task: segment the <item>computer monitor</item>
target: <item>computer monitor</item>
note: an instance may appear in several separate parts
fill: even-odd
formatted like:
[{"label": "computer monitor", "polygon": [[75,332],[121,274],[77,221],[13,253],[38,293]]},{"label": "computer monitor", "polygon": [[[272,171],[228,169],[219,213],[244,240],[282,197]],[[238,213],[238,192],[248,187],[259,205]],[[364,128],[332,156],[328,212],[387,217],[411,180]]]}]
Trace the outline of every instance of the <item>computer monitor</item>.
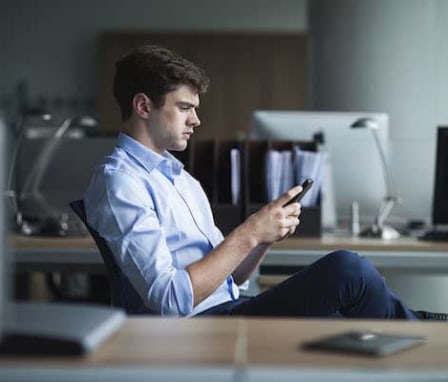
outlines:
[{"label": "computer monitor", "polygon": [[3,190],[5,190],[5,162],[6,157],[5,153],[6,147],[5,143],[6,135],[6,128],[2,114],[0,112],[0,189],[3,195],[0,199],[0,341],[1,341],[3,330],[3,326],[5,318],[6,307],[5,306],[7,294],[8,284],[6,281],[6,256],[7,256],[5,240],[5,210],[4,206],[5,202],[5,197],[3,194]]},{"label": "computer monitor", "polygon": [[388,141],[389,119],[388,114],[356,111],[351,112],[313,111],[255,110],[252,115],[252,121],[249,137],[253,139],[286,140],[313,140],[315,133],[323,133],[324,139],[324,147],[328,152],[330,157],[331,175],[333,186],[333,195],[336,207],[336,214],[339,222],[345,222],[349,221],[352,202],[358,202],[360,219],[365,222],[373,220],[377,212],[381,199],[386,195],[386,188],[381,159],[373,137],[369,129],[350,129],[351,124],[359,118],[367,117],[375,119],[379,126],[378,133],[380,141],[387,156],[388,148]]},{"label": "computer monitor", "polygon": [[436,164],[435,169],[435,176],[434,191],[432,211],[432,222],[434,226],[445,230],[448,229],[448,127],[438,127],[437,132]]}]

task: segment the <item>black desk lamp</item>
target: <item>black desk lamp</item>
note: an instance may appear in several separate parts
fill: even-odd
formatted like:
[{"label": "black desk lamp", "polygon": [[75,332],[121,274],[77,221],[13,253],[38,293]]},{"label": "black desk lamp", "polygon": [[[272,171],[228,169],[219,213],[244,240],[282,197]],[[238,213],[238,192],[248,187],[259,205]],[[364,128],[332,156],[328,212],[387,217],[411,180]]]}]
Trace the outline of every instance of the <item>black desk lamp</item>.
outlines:
[{"label": "black desk lamp", "polygon": [[77,218],[70,222],[68,213],[61,213],[50,206],[40,189],[41,183],[50,162],[62,139],[70,127],[92,128],[96,126],[96,120],[89,117],[79,117],[74,119],[70,118],[65,119],[60,126],[56,127],[52,134],[43,147],[28,174],[21,189],[14,194],[16,215],[15,220],[16,230],[20,233],[26,235],[55,236],[77,236],[87,234],[86,230],[79,224]]},{"label": "black desk lamp", "polygon": [[351,125],[351,128],[363,128],[368,129],[372,132],[375,142],[381,161],[386,189],[386,194],[383,198],[379,207],[374,223],[369,227],[361,232],[359,236],[380,238],[387,239],[391,239],[398,238],[400,235],[398,231],[394,228],[385,224],[385,222],[395,204],[400,203],[400,198],[396,195],[391,174],[388,167],[384,151],[381,144],[377,131],[379,127],[377,121],[372,118],[360,118]]},{"label": "black desk lamp", "polygon": [[28,121],[31,119],[39,123],[46,123],[52,120],[52,115],[42,108],[30,108],[21,112],[18,116],[15,123],[11,123],[10,125],[15,141],[13,150],[10,161],[8,176],[6,183],[5,195],[14,218],[14,225],[16,226],[20,225],[21,219],[21,215],[19,211],[18,200],[18,196],[20,193],[19,184],[17,180],[17,173],[18,155],[25,136],[25,129]]}]

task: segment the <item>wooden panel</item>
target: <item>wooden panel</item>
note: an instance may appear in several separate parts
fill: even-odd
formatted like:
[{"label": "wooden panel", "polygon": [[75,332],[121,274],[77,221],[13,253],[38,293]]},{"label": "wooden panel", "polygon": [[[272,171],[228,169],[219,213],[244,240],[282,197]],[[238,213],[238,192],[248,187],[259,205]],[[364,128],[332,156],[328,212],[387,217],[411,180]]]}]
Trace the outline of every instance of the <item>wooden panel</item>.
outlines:
[{"label": "wooden panel", "polygon": [[200,117],[202,124],[195,134],[199,138],[223,138],[230,139],[239,138],[249,129],[251,112],[256,109],[272,109],[299,110],[305,108],[306,81],[306,36],[301,34],[158,34],[147,32],[117,32],[104,32],[100,37],[99,46],[99,89],[98,94],[99,116],[103,132],[116,132],[120,126],[119,112],[111,93],[115,60],[128,51],[146,42],[160,44],[175,50],[203,68],[211,79],[211,84],[208,93],[201,97]]}]

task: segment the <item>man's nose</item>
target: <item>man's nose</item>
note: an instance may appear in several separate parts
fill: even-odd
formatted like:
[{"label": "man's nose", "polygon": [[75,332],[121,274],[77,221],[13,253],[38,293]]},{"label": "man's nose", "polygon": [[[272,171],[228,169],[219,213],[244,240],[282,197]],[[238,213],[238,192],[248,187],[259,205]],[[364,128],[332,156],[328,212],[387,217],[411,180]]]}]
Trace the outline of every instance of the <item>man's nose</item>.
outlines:
[{"label": "man's nose", "polygon": [[198,116],[197,111],[193,109],[191,113],[189,122],[191,126],[196,127],[200,126],[201,122]]}]

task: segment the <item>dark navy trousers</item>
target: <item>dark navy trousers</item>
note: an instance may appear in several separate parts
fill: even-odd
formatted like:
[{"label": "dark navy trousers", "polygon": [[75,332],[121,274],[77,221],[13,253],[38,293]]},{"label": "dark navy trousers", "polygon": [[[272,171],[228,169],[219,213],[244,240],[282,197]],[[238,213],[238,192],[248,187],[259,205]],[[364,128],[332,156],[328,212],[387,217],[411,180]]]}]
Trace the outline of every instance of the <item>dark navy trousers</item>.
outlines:
[{"label": "dark navy trousers", "polygon": [[244,297],[218,305],[198,314],[201,315],[220,315],[282,317],[330,317],[400,319],[416,319],[415,315],[387,286],[383,278],[372,264],[364,258],[353,252],[343,250],[339,250],[325,256],[301,270],[283,282],[253,297]]}]

